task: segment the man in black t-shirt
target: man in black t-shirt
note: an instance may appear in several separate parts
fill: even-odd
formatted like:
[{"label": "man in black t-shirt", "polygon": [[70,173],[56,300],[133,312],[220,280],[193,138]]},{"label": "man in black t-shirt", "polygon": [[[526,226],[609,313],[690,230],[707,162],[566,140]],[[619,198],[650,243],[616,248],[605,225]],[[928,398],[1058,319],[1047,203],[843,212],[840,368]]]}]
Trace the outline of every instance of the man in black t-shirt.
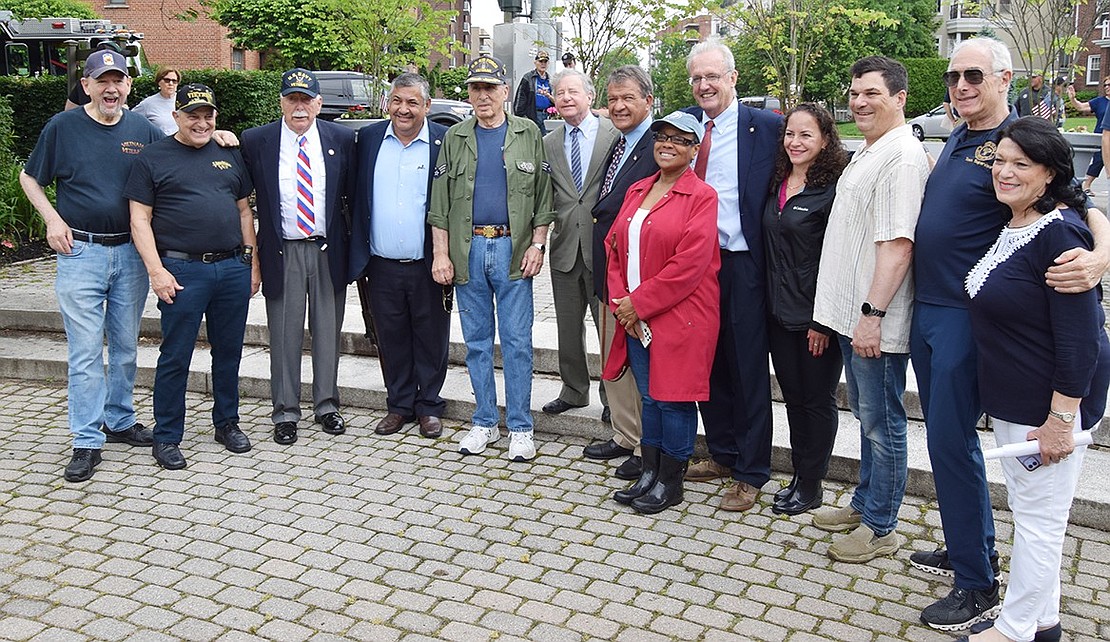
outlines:
[{"label": "man in black t-shirt", "polygon": [[137,158],[123,195],[130,200],[132,230],[161,312],[162,339],[153,396],[155,421],[153,454],[157,464],[168,469],[182,469],[187,464],[179,448],[184,432],[186,386],[191,358],[202,318],[206,319],[212,360],[213,420],[216,441],[237,454],[251,450],[251,442],[238,426],[238,375],[249,300],[262,282],[258,262],[253,252],[256,241],[253,216],[247,201],[253,187],[238,149],[221,148],[212,140],[217,112],[212,90],[205,85],[189,84],[178,91],[174,116],[179,128],[176,134],[150,146]]}]

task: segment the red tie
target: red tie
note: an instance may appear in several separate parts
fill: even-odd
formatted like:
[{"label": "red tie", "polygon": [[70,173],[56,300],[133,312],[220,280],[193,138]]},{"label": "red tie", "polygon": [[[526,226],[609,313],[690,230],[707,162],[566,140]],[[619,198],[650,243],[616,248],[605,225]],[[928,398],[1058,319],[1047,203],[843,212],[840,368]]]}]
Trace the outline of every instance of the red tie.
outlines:
[{"label": "red tie", "polygon": [[705,122],[705,132],[695,164],[694,170],[697,176],[703,180],[705,180],[708,159],[711,147],[711,133],[714,124],[712,120]]}]

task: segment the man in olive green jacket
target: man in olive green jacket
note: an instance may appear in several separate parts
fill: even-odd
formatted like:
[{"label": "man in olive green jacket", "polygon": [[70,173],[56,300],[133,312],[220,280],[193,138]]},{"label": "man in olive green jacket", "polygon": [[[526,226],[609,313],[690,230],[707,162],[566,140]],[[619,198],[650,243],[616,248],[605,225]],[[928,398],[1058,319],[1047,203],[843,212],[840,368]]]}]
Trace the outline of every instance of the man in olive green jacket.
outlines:
[{"label": "man in olive green jacket", "polygon": [[533,302],[532,279],[542,269],[548,226],[555,218],[549,169],[539,131],[533,121],[505,114],[504,105],[508,97],[504,66],[498,59],[484,55],[470,64],[466,83],[476,116],[449,129],[433,175],[431,202],[428,218],[433,234],[433,279],[444,285],[456,283],[461,324],[467,347],[467,363],[476,403],[471,429],[458,445],[462,454],[480,454],[500,437],[493,359],[493,330],[498,326],[505,379],[506,421],[510,433],[509,460],[528,461],[535,457],[531,407]]}]

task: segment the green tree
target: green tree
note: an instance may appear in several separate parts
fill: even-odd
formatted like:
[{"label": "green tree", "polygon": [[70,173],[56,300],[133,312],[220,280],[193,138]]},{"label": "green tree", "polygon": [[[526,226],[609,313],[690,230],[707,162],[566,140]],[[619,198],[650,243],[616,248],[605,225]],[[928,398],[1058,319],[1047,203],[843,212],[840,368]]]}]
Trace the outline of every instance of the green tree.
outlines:
[{"label": "green tree", "polygon": [[661,104],[661,112],[665,114],[691,104],[692,100],[685,63],[693,41],[697,40],[697,34],[673,33],[665,36],[653,51],[651,72],[656,100]]},{"label": "green tree", "polygon": [[72,17],[87,19],[98,19],[102,17],[94,11],[90,4],[79,0],[0,0],[0,10],[9,10],[16,16],[20,18]]},{"label": "green tree", "polygon": [[[991,24],[997,31],[1007,34],[1014,43],[1022,66],[1031,73],[1040,73],[1049,77],[1078,70],[1077,66],[1068,67],[1059,65],[1060,61],[1072,60],[1110,9],[1110,0],[1023,0],[1010,3],[1009,12],[995,12],[993,2],[968,3],[963,9],[965,14],[976,11],[991,19]],[[1091,3],[1093,8],[1085,21],[1080,20],[1080,5]]]},{"label": "green tree", "polygon": [[625,48],[604,53],[598,62],[597,75],[598,80],[595,84],[596,93],[594,105],[599,107],[607,104],[607,89],[606,80],[613,70],[625,65],[639,65],[639,59],[635,52]]},{"label": "green tree", "polygon": [[936,57],[937,53],[935,34],[937,23],[936,0],[868,0],[867,7],[883,12],[891,22],[884,25],[879,25],[865,31],[865,39],[874,50],[895,59]]}]

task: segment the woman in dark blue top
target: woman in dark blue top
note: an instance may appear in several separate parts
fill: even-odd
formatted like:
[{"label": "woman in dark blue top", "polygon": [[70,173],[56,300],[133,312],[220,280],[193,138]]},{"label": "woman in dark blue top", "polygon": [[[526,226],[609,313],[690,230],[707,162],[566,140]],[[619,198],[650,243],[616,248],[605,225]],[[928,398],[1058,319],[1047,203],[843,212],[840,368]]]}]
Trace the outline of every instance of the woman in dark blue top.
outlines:
[{"label": "woman in dark blue top", "polygon": [[789,485],[776,492],[773,513],[795,515],[819,507],[823,500],[822,481],[826,474],[837,429],[838,415],[835,394],[842,366],[840,350],[832,331],[812,321],[817,274],[824,234],[839,177],[848,160],[829,111],[807,102],[792,109],[784,119],[782,141],[775,158],[775,172],[763,217],[763,229],[767,274],[768,341],[777,379],[786,405],[794,475]]},{"label": "woman in dark blue top", "polygon": [[1080,401],[1087,396],[1104,397],[1108,383],[1097,363],[1108,356],[1102,309],[1096,291],[1062,295],[1045,284],[1043,275],[1061,252],[1077,247],[1090,249],[1094,242],[1082,219],[1086,215],[1085,196],[1074,183],[1071,148],[1049,121],[1027,116],[1001,130],[992,172],[997,199],[1011,209],[1012,218],[992,247],[969,272],[965,284],[978,356],[978,375],[982,406],[991,419],[998,445],[1037,439],[1040,453],[1030,458],[1001,460],[1015,526],[1010,581],[1000,615],[993,625],[972,635],[971,640],[1059,640],[1059,571],[1068,517],[1081,466],[1083,448],[1074,446],[1073,432],[1095,424],[1102,416],[1080,416]]}]

